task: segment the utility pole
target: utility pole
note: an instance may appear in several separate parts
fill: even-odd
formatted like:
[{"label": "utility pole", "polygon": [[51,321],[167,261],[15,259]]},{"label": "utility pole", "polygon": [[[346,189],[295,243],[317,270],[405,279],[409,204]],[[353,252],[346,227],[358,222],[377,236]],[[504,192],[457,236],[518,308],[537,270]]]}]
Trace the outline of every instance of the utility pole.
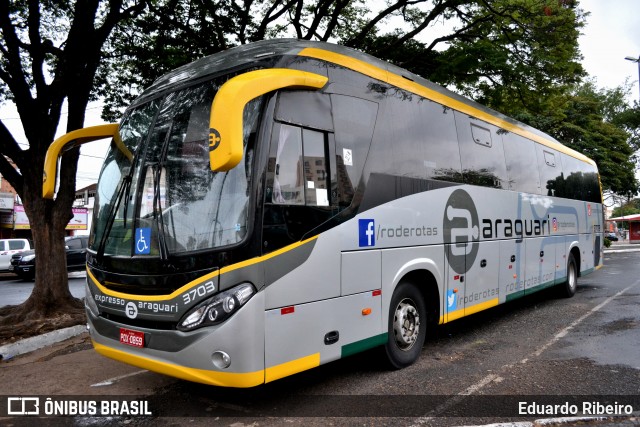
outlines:
[{"label": "utility pole", "polygon": [[640,55],[638,58],[634,58],[634,57],[629,56],[624,58],[629,61],[634,62],[637,64],[638,64],[638,69],[639,79],[638,84],[640,89]]}]

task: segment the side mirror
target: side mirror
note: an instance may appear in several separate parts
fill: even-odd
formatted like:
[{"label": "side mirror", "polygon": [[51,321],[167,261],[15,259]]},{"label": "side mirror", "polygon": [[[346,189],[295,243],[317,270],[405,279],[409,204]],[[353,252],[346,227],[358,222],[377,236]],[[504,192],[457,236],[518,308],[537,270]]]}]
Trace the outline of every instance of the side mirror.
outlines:
[{"label": "side mirror", "polygon": [[223,84],[216,94],[212,103],[210,114],[209,148],[210,154],[210,167],[212,171],[228,171],[239,163],[243,154],[243,115],[245,105],[254,98],[278,89],[289,88],[319,89],[325,85],[329,78],[324,76],[308,72],[290,69],[266,69],[248,72],[235,77]]},{"label": "side mirror", "polygon": [[118,130],[119,124],[107,124],[79,129],[68,133],[60,137],[53,142],[47,151],[45,159],[43,181],[43,198],[48,199],[53,199],[57,174],[57,170],[58,158],[66,151],[77,146],[100,139],[111,137],[117,139]]}]

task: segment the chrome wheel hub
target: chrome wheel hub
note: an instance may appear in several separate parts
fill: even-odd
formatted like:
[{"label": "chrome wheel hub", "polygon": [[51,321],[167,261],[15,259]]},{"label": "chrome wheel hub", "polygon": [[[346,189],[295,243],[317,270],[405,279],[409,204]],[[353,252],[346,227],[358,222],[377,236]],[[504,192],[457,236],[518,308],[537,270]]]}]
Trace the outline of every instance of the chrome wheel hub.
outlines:
[{"label": "chrome wheel hub", "polygon": [[396,343],[400,349],[405,351],[410,349],[415,343],[418,337],[420,329],[420,318],[418,312],[415,307],[415,303],[409,299],[404,299],[397,306],[394,314],[393,329]]}]

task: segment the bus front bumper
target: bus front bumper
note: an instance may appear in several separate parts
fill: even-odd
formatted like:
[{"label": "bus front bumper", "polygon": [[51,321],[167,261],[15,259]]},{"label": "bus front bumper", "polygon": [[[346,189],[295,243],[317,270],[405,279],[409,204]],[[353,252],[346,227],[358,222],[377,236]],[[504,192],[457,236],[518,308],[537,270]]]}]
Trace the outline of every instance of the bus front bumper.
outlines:
[{"label": "bus front bumper", "polygon": [[[152,371],[190,381],[218,386],[243,388],[256,386],[265,383],[264,354],[264,292],[259,292],[230,318],[220,325],[198,329],[191,332],[182,332],[175,330],[159,330],[134,327],[108,320],[87,310],[88,321],[92,342],[96,351],[104,356],[135,366]],[[122,344],[119,337],[122,328],[144,333],[145,347],[138,347]],[[228,356],[228,368],[220,367],[220,354]]]}]

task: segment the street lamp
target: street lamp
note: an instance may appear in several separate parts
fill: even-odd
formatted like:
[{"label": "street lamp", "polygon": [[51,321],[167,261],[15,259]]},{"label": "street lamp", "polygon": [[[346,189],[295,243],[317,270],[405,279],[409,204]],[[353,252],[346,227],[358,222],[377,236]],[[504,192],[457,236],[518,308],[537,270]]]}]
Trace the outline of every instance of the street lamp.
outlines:
[{"label": "street lamp", "polygon": [[629,56],[624,58],[627,60],[638,64],[639,79],[638,84],[640,89],[640,56],[637,58],[631,57]]}]

